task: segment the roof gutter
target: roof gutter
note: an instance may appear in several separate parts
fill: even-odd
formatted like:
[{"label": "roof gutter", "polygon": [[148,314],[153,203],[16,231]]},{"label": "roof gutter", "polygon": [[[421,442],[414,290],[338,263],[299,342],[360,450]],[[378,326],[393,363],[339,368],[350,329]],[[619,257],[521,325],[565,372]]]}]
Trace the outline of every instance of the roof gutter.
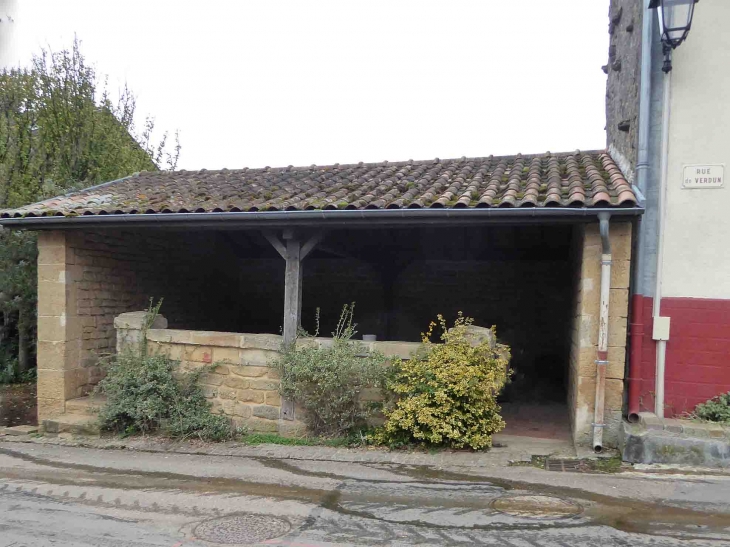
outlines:
[{"label": "roof gutter", "polygon": [[643,214],[643,207],[617,208],[469,208],[341,210],[190,213],[117,214],[73,216],[25,217],[0,219],[0,227],[24,230],[55,230],[82,229],[90,227],[105,228],[183,228],[272,228],[280,226],[315,226],[320,228],[326,226],[357,227],[436,224],[559,223],[594,222],[601,213],[608,213],[613,217],[633,217]]}]

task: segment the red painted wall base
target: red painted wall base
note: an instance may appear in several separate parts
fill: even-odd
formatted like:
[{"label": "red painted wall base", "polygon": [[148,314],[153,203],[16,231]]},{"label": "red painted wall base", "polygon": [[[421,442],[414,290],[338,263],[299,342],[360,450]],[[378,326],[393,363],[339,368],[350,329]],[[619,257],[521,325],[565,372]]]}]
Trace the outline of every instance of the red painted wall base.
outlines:
[{"label": "red painted wall base", "polygon": [[[721,393],[730,391],[730,300],[682,298],[662,298],[661,315],[671,317],[670,336],[667,346],[665,376],[665,415],[669,417],[692,411],[696,405]],[[654,411],[656,355],[655,342],[652,338],[652,314],[653,298],[637,296],[643,308],[643,331],[639,372],[639,406],[642,411]]]}]

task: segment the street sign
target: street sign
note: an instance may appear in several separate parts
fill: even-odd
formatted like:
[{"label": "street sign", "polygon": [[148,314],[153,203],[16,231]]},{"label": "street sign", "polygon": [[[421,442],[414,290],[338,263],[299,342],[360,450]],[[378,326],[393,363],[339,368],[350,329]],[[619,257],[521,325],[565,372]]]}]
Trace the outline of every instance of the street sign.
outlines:
[{"label": "street sign", "polygon": [[724,164],[707,164],[702,165],[685,165],[683,171],[683,178],[682,187],[686,189],[717,188],[722,188],[724,185]]}]

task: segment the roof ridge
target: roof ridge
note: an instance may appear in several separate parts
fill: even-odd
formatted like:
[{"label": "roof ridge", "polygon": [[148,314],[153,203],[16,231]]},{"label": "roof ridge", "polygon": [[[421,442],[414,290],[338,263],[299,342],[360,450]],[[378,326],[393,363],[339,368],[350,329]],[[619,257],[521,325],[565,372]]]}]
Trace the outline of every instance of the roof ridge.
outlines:
[{"label": "roof ridge", "polygon": [[[548,155],[559,157],[565,157],[578,154],[592,154],[608,153],[608,149],[593,149],[589,150],[578,150],[562,152],[540,152],[524,154],[520,153],[503,155],[478,156],[470,157],[463,156],[459,158],[441,158],[437,157],[433,159],[415,160],[411,159],[394,161],[385,160],[381,162],[368,162],[323,164],[319,165],[315,164],[295,166],[291,165],[279,167],[272,166],[232,168],[187,170],[183,169],[175,171],[173,173],[196,174],[214,174],[238,172],[280,172],[301,171],[331,168],[344,169],[358,167],[374,167],[416,165],[426,165],[440,163],[468,161],[485,161],[491,158],[497,160],[510,159],[520,157],[526,159],[531,159],[537,157],[544,157]],[[171,171],[157,171],[149,173],[157,175],[169,174]]]}]

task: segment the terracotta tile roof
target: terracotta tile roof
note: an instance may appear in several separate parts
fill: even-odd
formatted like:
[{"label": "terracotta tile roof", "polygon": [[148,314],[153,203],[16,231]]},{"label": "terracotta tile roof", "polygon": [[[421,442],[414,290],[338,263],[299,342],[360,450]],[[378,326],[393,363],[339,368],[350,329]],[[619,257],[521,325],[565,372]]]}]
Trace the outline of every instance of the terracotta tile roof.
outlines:
[{"label": "terracotta tile roof", "polygon": [[635,207],[637,198],[621,171],[605,151],[576,152],[571,153],[528,155],[440,160],[370,163],[343,165],[206,171],[144,172],[126,178],[16,209],[1,212],[3,217],[118,214],[218,212],[353,209],[524,207]]}]

